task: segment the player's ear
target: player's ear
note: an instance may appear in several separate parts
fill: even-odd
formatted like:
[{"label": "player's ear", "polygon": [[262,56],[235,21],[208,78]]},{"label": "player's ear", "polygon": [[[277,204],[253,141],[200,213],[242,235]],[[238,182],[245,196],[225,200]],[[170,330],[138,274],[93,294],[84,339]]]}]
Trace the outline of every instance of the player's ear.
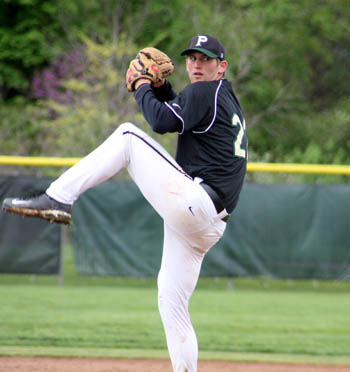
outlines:
[{"label": "player's ear", "polygon": [[228,66],[228,62],[225,60],[221,61],[220,60],[218,74],[223,76],[224,75],[226,70]]},{"label": "player's ear", "polygon": [[189,73],[189,69],[188,66],[190,61],[190,57],[188,56],[187,55],[186,62],[186,69],[187,73]]}]

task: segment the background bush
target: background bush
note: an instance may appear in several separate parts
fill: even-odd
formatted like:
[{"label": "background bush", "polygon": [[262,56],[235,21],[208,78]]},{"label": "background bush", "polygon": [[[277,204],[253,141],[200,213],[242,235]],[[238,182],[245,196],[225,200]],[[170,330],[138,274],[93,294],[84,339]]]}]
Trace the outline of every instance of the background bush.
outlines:
[{"label": "background bush", "polygon": [[[124,77],[129,62],[141,47],[152,45],[163,50],[171,56],[175,63],[175,73],[169,79],[178,92],[189,82],[180,53],[196,33],[210,33],[219,37],[226,47],[229,64],[227,76],[232,82],[244,108],[248,130],[250,161],[350,164],[349,124],[350,32],[349,22],[350,10],[346,2],[327,0],[278,1],[250,0],[225,1],[183,0],[169,1],[151,0],[145,1],[95,0],[89,1],[77,0],[54,2],[47,0],[4,0],[0,5],[0,146],[4,155],[36,155],[83,156],[106,138],[122,122],[130,120],[150,132],[133,98],[125,89]],[[170,152],[174,152],[176,136],[155,136]],[[282,181],[319,181],[317,176],[279,177]],[[248,180],[261,180],[261,176],[249,174]],[[278,176],[269,175],[270,182]],[[321,180],[333,182],[332,177]]]}]

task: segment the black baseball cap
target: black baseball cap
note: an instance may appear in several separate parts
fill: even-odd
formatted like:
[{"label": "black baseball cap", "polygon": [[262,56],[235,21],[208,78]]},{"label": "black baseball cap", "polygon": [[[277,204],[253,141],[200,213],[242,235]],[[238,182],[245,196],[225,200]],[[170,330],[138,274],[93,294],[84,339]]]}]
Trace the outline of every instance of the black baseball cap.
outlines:
[{"label": "black baseball cap", "polygon": [[202,53],[212,58],[218,58],[221,60],[225,60],[225,50],[223,44],[219,40],[212,36],[207,34],[199,35],[193,37],[190,42],[188,48],[183,51],[180,55],[186,55],[192,52],[197,51]]}]

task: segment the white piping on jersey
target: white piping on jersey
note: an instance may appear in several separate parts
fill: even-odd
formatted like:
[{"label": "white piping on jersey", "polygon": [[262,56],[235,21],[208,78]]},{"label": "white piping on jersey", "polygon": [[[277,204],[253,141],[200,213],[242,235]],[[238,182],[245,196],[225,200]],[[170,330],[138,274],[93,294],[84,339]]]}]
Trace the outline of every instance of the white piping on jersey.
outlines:
[{"label": "white piping on jersey", "polygon": [[[183,134],[184,130],[184,122],[181,116],[177,114],[177,113],[173,108],[173,107],[166,102],[165,103],[165,104],[174,114],[177,118],[179,118],[182,123],[182,131],[177,133],[182,134]],[[173,105],[180,108],[181,110],[181,108],[178,104],[174,103]]]},{"label": "white piping on jersey", "polygon": [[[222,80],[220,80],[219,84],[216,90],[215,96],[214,115],[212,120],[208,127],[203,131],[192,131],[192,133],[201,134],[206,132],[209,131],[214,122],[216,118],[217,112],[217,99],[219,90],[222,84]],[[185,126],[185,124],[183,118],[178,114],[177,113],[172,106],[178,107],[180,110],[181,108],[178,104],[174,103],[171,105],[169,105],[166,101],[165,104],[174,114],[177,118],[179,118],[182,123],[182,131],[177,133],[181,134],[179,135],[183,134]]]},{"label": "white piping on jersey", "polygon": [[217,112],[217,99],[219,90],[222,84],[222,80],[220,80],[219,84],[216,90],[215,97],[215,104],[214,115],[212,120],[208,127],[203,131],[192,131],[192,133],[201,134],[206,132],[209,131],[214,122],[216,118]]}]

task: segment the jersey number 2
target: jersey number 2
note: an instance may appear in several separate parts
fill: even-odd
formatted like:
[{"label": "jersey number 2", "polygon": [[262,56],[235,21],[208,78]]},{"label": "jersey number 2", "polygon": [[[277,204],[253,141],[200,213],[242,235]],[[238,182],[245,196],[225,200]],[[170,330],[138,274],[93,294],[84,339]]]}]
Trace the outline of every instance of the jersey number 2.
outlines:
[{"label": "jersey number 2", "polygon": [[245,133],[246,126],[245,124],[245,120],[243,120],[243,124],[242,124],[238,115],[236,114],[235,113],[232,119],[232,125],[234,126],[238,126],[239,128],[238,134],[234,143],[234,155],[240,157],[246,158],[246,150],[242,148],[242,143]]}]

